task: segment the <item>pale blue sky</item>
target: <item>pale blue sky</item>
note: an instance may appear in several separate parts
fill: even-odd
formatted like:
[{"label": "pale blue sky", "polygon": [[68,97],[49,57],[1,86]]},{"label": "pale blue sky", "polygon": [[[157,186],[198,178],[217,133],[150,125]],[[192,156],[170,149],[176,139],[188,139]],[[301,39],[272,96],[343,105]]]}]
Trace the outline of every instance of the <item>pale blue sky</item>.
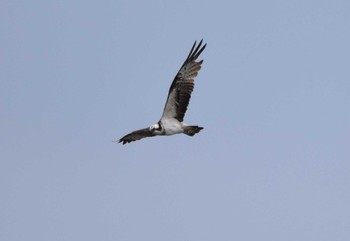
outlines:
[{"label": "pale blue sky", "polygon": [[[3,1],[0,5],[0,160],[0,241],[41,241],[94,240],[133,241],[138,240],[167,241],[189,240],[194,241],[231,240],[290,241],[349,241],[350,235],[350,1],[342,1],[133,1]],[[171,81],[187,55],[194,41],[203,38],[208,45],[202,56],[204,62],[185,119],[186,123],[204,126],[204,130],[193,138],[183,135],[150,138],[123,146],[113,142],[129,132],[155,123],[160,117]]]}]

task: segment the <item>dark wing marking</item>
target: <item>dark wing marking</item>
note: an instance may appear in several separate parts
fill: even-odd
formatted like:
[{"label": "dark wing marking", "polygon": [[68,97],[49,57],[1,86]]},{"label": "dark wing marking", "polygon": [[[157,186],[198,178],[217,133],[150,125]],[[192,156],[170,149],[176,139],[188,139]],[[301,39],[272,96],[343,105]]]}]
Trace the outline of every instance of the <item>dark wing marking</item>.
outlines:
[{"label": "dark wing marking", "polygon": [[150,128],[145,128],[143,129],[137,130],[130,133],[126,135],[119,140],[119,143],[123,142],[122,143],[123,145],[130,142],[139,140],[143,138],[150,137],[154,136],[153,132],[148,129]]},{"label": "dark wing marking", "polygon": [[194,86],[194,79],[197,75],[201,67],[203,60],[196,62],[197,59],[202,52],[205,48],[206,44],[202,47],[201,47],[203,39],[201,40],[197,46],[195,42],[187,58],[181,67],[172,83],[170,87],[168,96],[167,101],[165,105],[163,113],[162,118],[175,118],[179,121],[182,122],[188,106]]}]

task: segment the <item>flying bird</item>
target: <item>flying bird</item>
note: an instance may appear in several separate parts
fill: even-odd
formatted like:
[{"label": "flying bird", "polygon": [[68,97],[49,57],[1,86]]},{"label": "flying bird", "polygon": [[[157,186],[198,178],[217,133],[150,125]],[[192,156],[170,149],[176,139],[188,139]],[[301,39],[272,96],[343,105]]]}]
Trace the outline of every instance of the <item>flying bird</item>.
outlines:
[{"label": "flying bird", "polygon": [[183,133],[189,136],[192,136],[200,132],[204,128],[196,125],[186,125],[183,121],[194,87],[194,81],[204,60],[196,61],[205,48],[207,44],[202,45],[203,40],[201,40],[198,45],[194,41],[191,51],[176,75],[170,87],[167,99],[161,119],[155,124],[154,124],[149,127],[134,131],[126,135],[118,141],[124,145],[124,144],[139,140],[143,138],[156,136],[159,135],[171,135]]}]

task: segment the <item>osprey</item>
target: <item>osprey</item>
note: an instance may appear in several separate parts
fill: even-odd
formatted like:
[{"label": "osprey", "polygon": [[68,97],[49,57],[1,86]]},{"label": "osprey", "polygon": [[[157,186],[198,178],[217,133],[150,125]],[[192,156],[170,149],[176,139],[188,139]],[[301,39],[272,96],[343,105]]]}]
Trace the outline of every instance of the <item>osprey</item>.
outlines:
[{"label": "osprey", "polygon": [[194,125],[187,125],[183,123],[184,116],[186,112],[194,86],[194,79],[197,75],[204,60],[196,61],[207,45],[205,44],[201,47],[203,39],[201,40],[197,46],[195,41],[187,58],[176,75],[170,87],[167,99],[161,119],[155,124],[147,128],[134,131],[126,135],[119,140],[119,143],[126,144],[146,137],[150,137],[160,135],[170,135],[183,133],[189,136],[192,136],[200,132],[204,128]]}]

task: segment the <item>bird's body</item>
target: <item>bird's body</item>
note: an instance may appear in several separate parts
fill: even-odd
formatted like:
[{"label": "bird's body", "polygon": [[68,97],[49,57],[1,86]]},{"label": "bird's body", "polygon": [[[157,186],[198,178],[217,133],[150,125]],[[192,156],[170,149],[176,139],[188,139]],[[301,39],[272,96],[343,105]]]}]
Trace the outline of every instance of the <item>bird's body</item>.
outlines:
[{"label": "bird's body", "polygon": [[165,136],[166,135],[171,135],[176,134],[183,133],[183,123],[179,122],[177,119],[173,118],[164,118],[166,119],[161,119],[161,124],[163,127]]},{"label": "bird's body", "polygon": [[196,60],[205,48],[206,44],[201,48],[202,40],[196,47],[196,42],[195,42],[187,58],[178,72],[170,87],[168,96],[161,119],[155,124],[147,128],[137,130],[126,135],[118,141],[124,144],[144,138],[160,135],[171,135],[183,133],[187,135],[192,136],[199,132],[203,127],[187,125],[182,122],[194,87],[194,79],[197,75],[201,67],[203,60],[196,62]]}]

